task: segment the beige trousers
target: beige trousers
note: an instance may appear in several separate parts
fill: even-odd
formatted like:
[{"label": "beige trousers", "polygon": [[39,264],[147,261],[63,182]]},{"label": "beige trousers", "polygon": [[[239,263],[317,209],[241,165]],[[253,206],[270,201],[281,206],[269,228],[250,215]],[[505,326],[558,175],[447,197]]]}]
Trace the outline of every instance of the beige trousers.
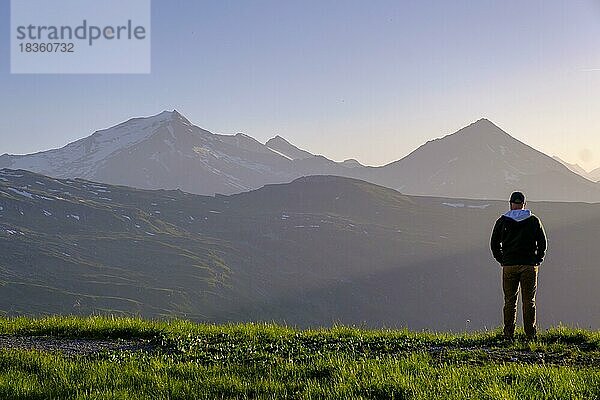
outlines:
[{"label": "beige trousers", "polygon": [[511,338],[514,334],[517,314],[517,303],[519,286],[521,287],[521,291],[523,311],[524,331],[528,337],[532,337],[536,335],[536,299],[538,266],[522,265],[515,265],[511,266],[502,266],[502,283],[504,295],[504,335]]}]

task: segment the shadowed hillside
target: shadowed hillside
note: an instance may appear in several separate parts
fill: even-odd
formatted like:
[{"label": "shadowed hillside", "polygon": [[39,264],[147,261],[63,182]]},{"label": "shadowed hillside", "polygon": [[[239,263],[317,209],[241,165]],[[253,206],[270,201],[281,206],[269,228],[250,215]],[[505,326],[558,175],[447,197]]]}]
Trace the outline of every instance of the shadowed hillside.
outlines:
[{"label": "shadowed hillside", "polygon": [[[456,330],[497,326],[500,321],[501,294],[498,269],[487,247],[492,224],[507,205],[503,202],[405,196],[393,190],[354,179],[329,176],[313,176],[232,196],[196,196],[177,191],[147,191],[76,180],[58,180],[22,171],[3,170],[0,175],[0,308],[7,315],[21,314],[114,312],[147,316],[172,315],[214,322],[272,320],[307,326],[328,325],[336,322]],[[600,205],[577,203],[530,203],[532,209],[544,222],[549,238],[549,252],[540,274],[539,313],[541,326],[560,322],[597,327],[599,298],[594,286],[600,277],[590,242],[599,234]]]}]

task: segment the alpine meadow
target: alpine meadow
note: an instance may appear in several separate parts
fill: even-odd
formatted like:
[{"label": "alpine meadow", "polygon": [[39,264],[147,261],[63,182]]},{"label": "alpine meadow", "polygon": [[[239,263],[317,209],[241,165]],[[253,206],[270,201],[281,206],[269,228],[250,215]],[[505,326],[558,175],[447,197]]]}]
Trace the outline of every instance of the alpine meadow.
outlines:
[{"label": "alpine meadow", "polygon": [[0,3],[0,88],[0,399],[201,399],[600,400],[600,270],[595,247],[600,236],[600,153],[598,99],[600,87],[600,7],[596,1],[563,2],[558,0],[455,2],[264,0],[214,2],[150,0],[8,0]]}]

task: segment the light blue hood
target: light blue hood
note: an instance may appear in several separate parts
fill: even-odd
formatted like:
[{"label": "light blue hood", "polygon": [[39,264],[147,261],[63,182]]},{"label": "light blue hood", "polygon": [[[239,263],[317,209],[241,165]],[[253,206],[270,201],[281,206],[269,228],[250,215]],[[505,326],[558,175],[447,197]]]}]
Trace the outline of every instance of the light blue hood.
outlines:
[{"label": "light blue hood", "polygon": [[518,222],[522,221],[528,218],[532,215],[530,210],[528,209],[521,209],[517,210],[510,210],[503,215],[514,220]]}]

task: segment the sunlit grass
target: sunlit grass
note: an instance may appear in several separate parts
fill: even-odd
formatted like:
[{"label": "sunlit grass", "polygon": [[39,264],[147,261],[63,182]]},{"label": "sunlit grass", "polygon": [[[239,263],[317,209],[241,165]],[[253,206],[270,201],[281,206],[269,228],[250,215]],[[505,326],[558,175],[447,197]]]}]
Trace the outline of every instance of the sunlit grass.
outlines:
[{"label": "sunlit grass", "polygon": [[[271,324],[206,325],[179,320],[167,321],[150,321],[132,318],[91,317],[51,317],[40,319],[22,318],[0,319],[0,335],[50,335],[74,338],[139,338],[151,341],[158,347],[153,352],[105,352],[89,356],[70,356],[57,353],[8,349],[0,350],[0,398],[15,399],[134,398],[153,399],[275,398],[444,399],[600,399],[600,332],[560,327],[543,332],[535,342],[518,340],[514,343],[503,342],[499,331],[469,334],[414,332],[406,330],[371,330],[340,326],[329,329],[302,330]],[[542,355],[560,354],[551,363],[522,361],[506,362],[497,358],[494,352]]]}]

